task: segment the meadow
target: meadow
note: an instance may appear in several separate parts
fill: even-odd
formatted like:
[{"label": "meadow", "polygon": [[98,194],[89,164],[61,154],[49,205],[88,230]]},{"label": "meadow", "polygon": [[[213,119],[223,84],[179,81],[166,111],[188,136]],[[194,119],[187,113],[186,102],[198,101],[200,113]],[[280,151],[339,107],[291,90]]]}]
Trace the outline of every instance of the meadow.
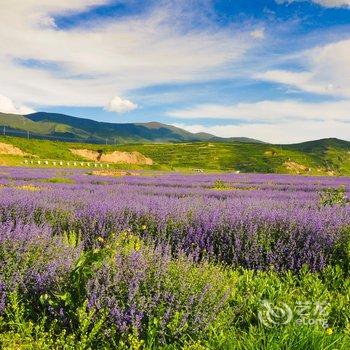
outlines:
[{"label": "meadow", "polygon": [[350,349],[350,214],[349,195],[350,177],[306,177],[286,175],[239,174],[144,174],[114,177],[90,175],[86,170],[17,168],[1,167],[0,176],[0,347],[6,349],[313,349]]},{"label": "meadow", "polygon": [[86,161],[86,159],[73,155],[70,149],[85,149],[98,151],[104,154],[115,151],[132,152],[136,151],[153,160],[153,165],[120,164],[114,164],[113,167],[122,169],[155,170],[188,172],[194,169],[202,169],[207,172],[238,171],[246,173],[270,173],[316,175],[350,175],[350,142],[334,139],[326,139],[291,145],[275,145],[259,143],[229,142],[144,143],[134,144],[102,145],[83,143],[73,143],[4,136],[0,135],[0,143],[5,143],[16,147],[30,154],[26,157],[12,155],[0,154],[0,165],[23,166],[25,159],[62,161]]}]

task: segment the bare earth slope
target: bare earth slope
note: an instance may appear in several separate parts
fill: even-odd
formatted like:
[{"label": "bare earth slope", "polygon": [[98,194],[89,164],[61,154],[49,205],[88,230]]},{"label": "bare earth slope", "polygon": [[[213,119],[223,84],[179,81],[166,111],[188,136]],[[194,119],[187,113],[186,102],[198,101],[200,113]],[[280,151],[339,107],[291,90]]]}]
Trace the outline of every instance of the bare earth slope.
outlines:
[{"label": "bare earth slope", "polygon": [[21,149],[10,144],[0,142],[0,154],[11,155],[22,156],[29,155],[21,150]]},{"label": "bare earth slope", "polygon": [[153,165],[153,159],[146,157],[140,153],[136,151],[130,152],[120,151],[116,151],[109,153],[104,154],[100,152],[86,149],[69,149],[72,153],[78,156],[89,160],[113,163],[135,164],[142,165]]}]

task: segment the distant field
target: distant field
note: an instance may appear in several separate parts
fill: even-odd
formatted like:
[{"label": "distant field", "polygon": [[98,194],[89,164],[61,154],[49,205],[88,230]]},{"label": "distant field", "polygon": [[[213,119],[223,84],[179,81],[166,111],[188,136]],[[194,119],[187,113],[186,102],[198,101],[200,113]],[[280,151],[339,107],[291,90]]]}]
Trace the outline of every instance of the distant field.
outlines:
[{"label": "distant field", "polygon": [[[103,153],[112,152],[116,150],[128,152],[137,151],[153,160],[154,164],[150,166],[117,164],[113,167],[120,168],[165,170],[184,171],[196,169],[202,169],[206,171],[230,171],[272,173],[306,174],[315,175],[350,175],[350,143],[335,139],[328,139],[292,145],[281,145],[283,146],[265,144],[233,142],[229,143],[213,142],[172,143],[156,144],[132,144],[115,146],[109,145],[99,145],[28,139],[0,136],[0,142],[10,144],[33,156],[35,160],[41,159],[71,161],[75,160],[80,161],[85,159],[74,155],[70,152],[70,148],[94,150]],[[0,154],[0,165],[22,165],[25,158],[30,159],[30,156],[17,156]]]}]

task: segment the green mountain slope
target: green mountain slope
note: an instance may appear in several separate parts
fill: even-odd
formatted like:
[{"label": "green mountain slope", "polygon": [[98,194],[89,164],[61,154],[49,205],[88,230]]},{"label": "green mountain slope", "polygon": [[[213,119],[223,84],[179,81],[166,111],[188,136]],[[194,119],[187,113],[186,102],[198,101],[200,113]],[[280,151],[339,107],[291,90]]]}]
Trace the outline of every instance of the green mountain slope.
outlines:
[{"label": "green mountain slope", "polygon": [[310,157],[316,162],[322,162],[324,165],[326,167],[333,170],[338,173],[349,173],[350,169],[350,151],[349,147],[350,143],[347,141],[341,140],[334,138],[327,138],[329,139],[324,139],[312,141],[291,145],[286,146],[286,150],[287,149],[293,150],[309,154]]},{"label": "green mountain slope", "polygon": [[33,156],[23,157],[5,154],[0,155],[0,165],[23,165],[24,158],[32,158],[35,165],[39,159],[72,161],[83,159],[73,155],[70,149],[85,149],[98,151],[102,153],[109,153],[116,150],[130,152],[137,151],[153,160],[155,165],[147,166],[115,165],[119,168],[124,168],[172,170],[185,170],[202,169],[206,171],[230,171],[272,173],[284,173],[310,175],[350,175],[350,142],[334,139],[327,139],[292,145],[277,145],[236,142],[205,142],[159,143],[155,144],[149,143],[120,145],[116,146],[110,145],[100,145],[40,140],[0,136],[0,143],[6,143],[14,146]]},{"label": "green mountain slope", "polygon": [[33,134],[33,137],[39,138],[92,143],[122,144],[126,143],[173,142],[200,141],[230,141],[253,142],[259,142],[259,141],[247,138],[242,138],[222,139],[209,134],[202,133],[194,134],[177,127],[155,122],[145,123],[110,123],[102,122],[60,114],[52,113],[40,112],[24,116],[4,114],[0,114],[0,126],[6,126],[9,135],[18,136],[25,136],[28,131]]}]

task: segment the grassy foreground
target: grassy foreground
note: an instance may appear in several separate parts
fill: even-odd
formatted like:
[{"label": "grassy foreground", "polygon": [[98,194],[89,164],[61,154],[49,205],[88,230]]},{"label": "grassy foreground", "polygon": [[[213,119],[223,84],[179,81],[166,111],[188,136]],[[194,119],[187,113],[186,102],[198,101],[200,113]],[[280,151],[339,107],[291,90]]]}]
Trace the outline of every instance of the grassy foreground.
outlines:
[{"label": "grassy foreground", "polygon": [[[282,274],[272,271],[254,271],[242,269],[233,269],[207,262],[195,263],[183,256],[171,261],[160,257],[160,253],[130,234],[124,233],[116,239],[105,241],[100,238],[101,248],[81,251],[78,260],[62,280],[59,289],[39,296],[30,292],[30,285],[26,292],[6,294],[6,306],[0,319],[0,343],[2,349],[251,349],[350,349],[350,318],[349,299],[350,281],[344,270],[337,266],[329,267],[319,273],[311,273],[305,268],[297,275],[287,272]],[[68,251],[77,245],[77,236],[71,232],[63,245],[52,244],[48,250],[45,244],[31,244],[20,261],[15,256],[16,246],[9,243],[5,250],[2,245],[0,253],[2,259],[6,258],[8,275],[20,271],[23,275],[31,269],[30,264],[37,260],[40,264],[47,263],[64,250]],[[123,320],[132,310],[126,309],[131,301],[146,311],[148,316],[142,322],[144,327],[140,329],[136,319],[134,325],[123,325]],[[104,306],[112,306],[116,301],[125,314],[116,313],[114,322],[104,312]],[[92,291],[99,295],[96,309],[90,308],[86,300],[87,293]],[[293,311],[293,318],[286,324],[288,315],[278,312],[288,308]],[[266,299],[272,301],[274,309],[270,312],[261,302]],[[0,307],[4,304],[4,294],[2,290]],[[108,289],[100,289],[108,284]]]}]

